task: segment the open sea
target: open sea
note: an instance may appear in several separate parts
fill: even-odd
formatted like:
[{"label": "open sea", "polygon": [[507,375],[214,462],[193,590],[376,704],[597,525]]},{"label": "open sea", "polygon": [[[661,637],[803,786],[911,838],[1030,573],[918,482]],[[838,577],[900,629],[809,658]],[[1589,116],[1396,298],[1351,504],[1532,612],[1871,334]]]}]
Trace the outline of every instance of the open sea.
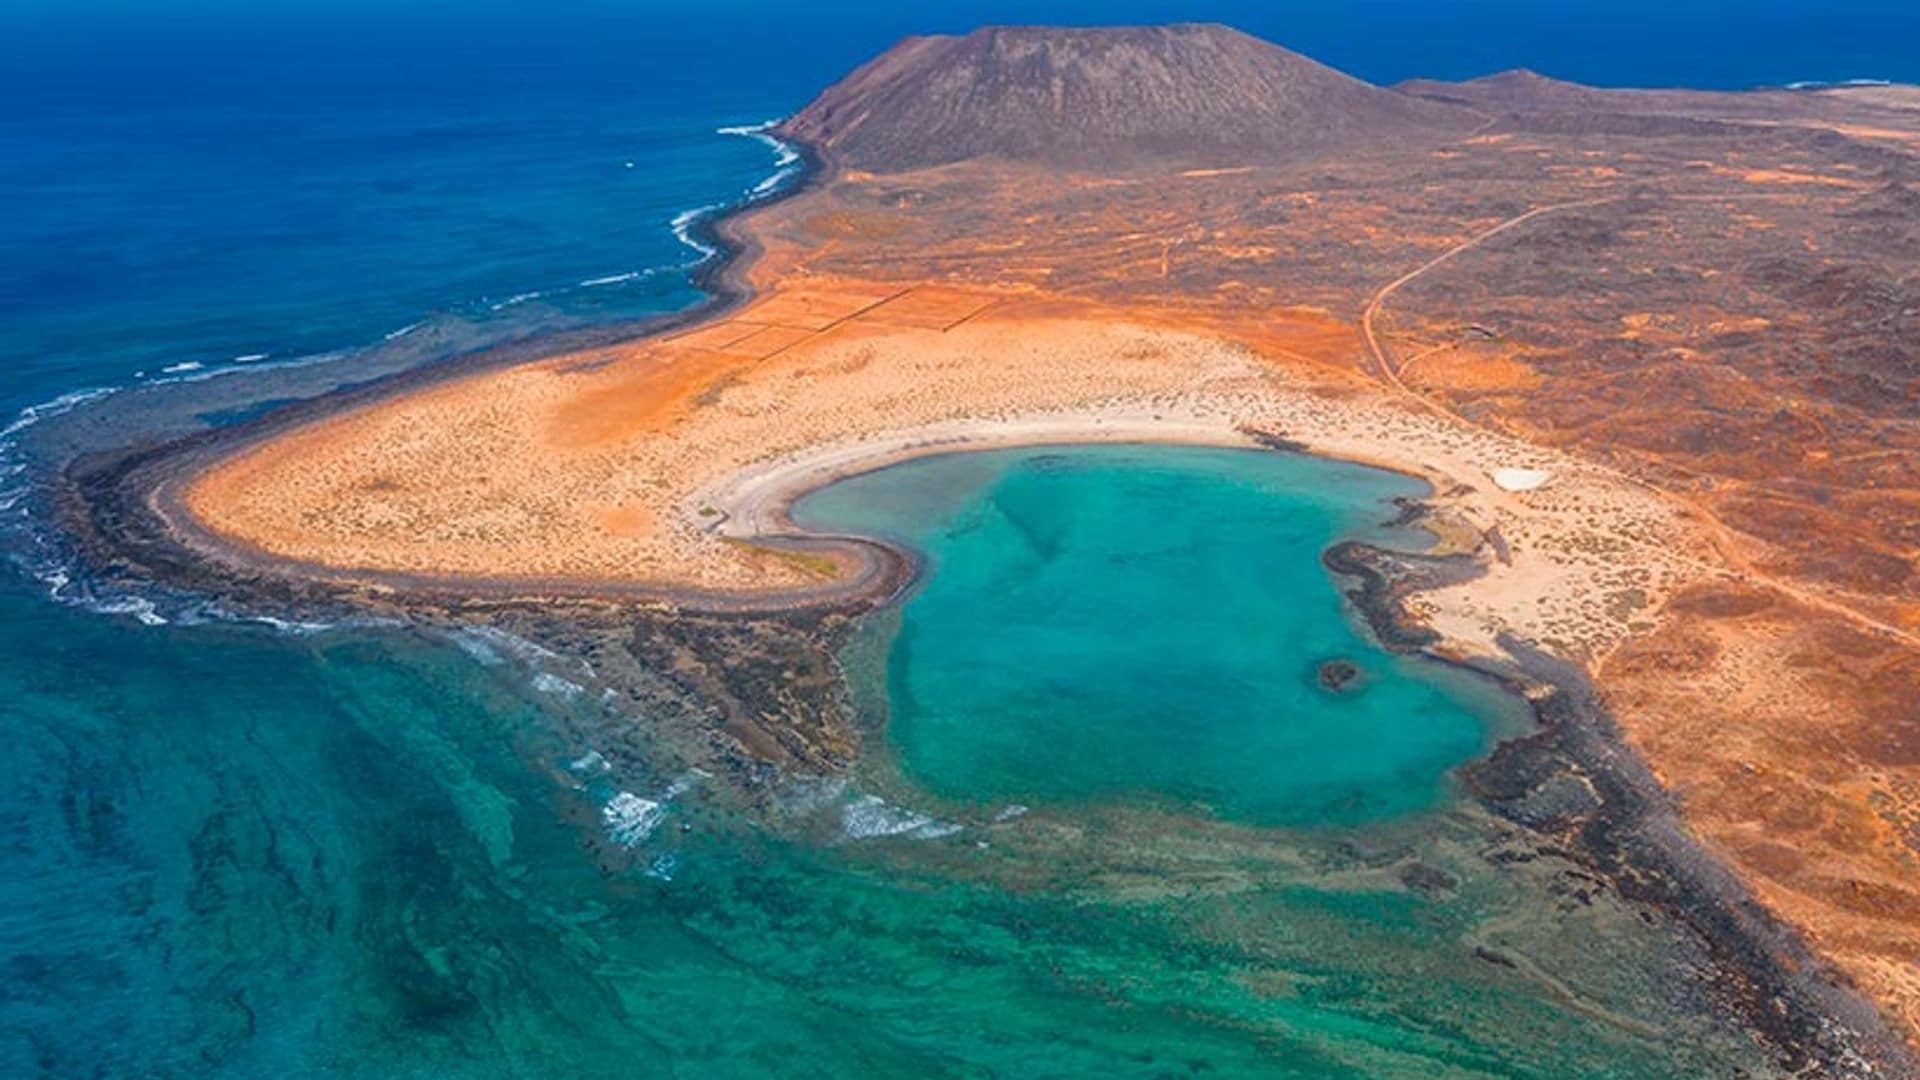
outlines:
[{"label": "open sea", "polygon": [[[847,655],[873,751],[850,779],[793,779],[786,830],[708,804],[701,779],[622,763],[633,717],[608,716],[578,670],[507,637],[436,638],[402,626],[275,627],[196,608],[191,598],[94,594],[63,568],[36,486],[59,456],[128,433],[233,421],[266,403],[474,348],[678,311],[699,301],[697,216],[792,182],[793,155],[754,130],[904,33],[995,22],[1225,20],[1378,82],[1525,66],[1594,83],[1719,86],[1920,76],[1920,11],[1911,4],[1483,4],[1021,3],[902,5],[559,1],[553,4],[14,0],[0,11],[0,379],[0,803],[0,1076],[1167,1075],[1665,1077],[1765,1070],[1748,1038],[1698,1001],[1696,950],[1681,930],[1604,900],[1570,906],[1541,867],[1497,864],[1498,827],[1458,796],[1448,772],[1524,720],[1488,687],[1380,652],[1356,629],[1316,556],[1333,539],[1377,530],[1405,482],[1367,470],[1271,455],[1120,447],[931,459],[820,492],[805,512],[916,544],[934,568],[904,608],[867,626]],[[1313,675],[1324,658],[1354,660],[1361,681],[1333,695]]]}]

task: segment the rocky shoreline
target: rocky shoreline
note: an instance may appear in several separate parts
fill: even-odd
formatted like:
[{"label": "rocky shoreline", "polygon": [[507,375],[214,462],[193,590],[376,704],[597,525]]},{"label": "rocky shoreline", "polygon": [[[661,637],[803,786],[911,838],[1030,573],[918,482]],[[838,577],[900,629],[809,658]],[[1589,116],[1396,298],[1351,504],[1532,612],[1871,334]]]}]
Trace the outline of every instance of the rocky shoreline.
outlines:
[{"label": "rocky shoreline", "polygon": [[61,471],[51,493],[51,511],[63,545],[79,571],[95,581],[191,596],[249,615],[293,624],[386,616],[413,626],[448,630],[477,623],[503,627],[569,656],[604,655],[610,647],[633,659],[601,670],[621,705],[634,715],[657,716],[679,741],[673,755],[685,764],[729,777],[750,799],[778,767],[842,770],[856,753],[857,733],[847,717],[835,656],[856,616],[898,593],[918,572],[914,555],[861,537],[763,537],[766,547],[853,555],[861,562],[851,584],[787,595],[724,596],[561,581],[440,581],[418,576],[333,572],[238,546],[197,527],[171,499],[177,485],[223,457],[337,413],[378,403],[437,384],[567,351],[610,347],[724,317],[754,299],[745,275],[760,245],[738,222],[745,213],[800,194],[823,182],[828,171],[811,148],[798,144],[799,178],[779,190],[692,223],[691,236],[716,252],[691,277],[708,298],[691,308],[635,322],[558,334],[461,354],[273,408],[241,423],[74,457]]},{"label": "rocky shoreline", "polygon": [[[450,583],[370,581],[360,575],[318,576],[308,567],[211,559],[180,536],[152,500],[159,485],[228,447],[219,440],[198,438],[93,461],[72,473],[61,515],[92,572],[151,582],[290,620],[374,613],[421,625],[502,624],[568,656],[623,654],[623,663],[596,665],[628,711],[654,719],[678,762],[722,776],[736,795],[751,803],[786,771],[843,772],[859,754],[859,733],[837,656],[862,614],[886,605],[920,572],[912,553],[865,538],[789,538],[775,542],[864,545],[874,576],[832,599],[703,607],[700,597],[553,591],[534,583],[479,590]],[[1345,593],[1383,647],[1406,654],[1425,653],[1490,678],[1529,703],[1538,730],[1499,744],[1488,758],[1461,769],[1461,780],[1479,804],[1526,836],[1532,848],[1567,860],[1629,902],[1656,910],[1692,931],[1712,958],[1715,994],[1765,1041],[1784,1067],[1804,1076],[1865,1077],[1904,1076],[1915,1064],[1869,1003],[1841,987],[1836,976],[1681,828],[1670,798],[1625,744],[1582,672],[1518,641],[1505,642],[1512,663],[1453,660],[1435,648],[1441,637],[1408,612],[1404,601],[1418,592],[1473,579],[1483,571],[1472,555],[1422,556],[1348,540],[1322,556],[1328,570],[1351,584]]]},{"label": "rocky shoreline", "polygon": [[1475,578],[1482,571],[1469,555],[1422,556],[1351,540],[1329,547],[1322,560],[1330,571],[1351,584],[1345,593],[1383,647],[1405,654],[1421,653],[1490,678],[1528,703],[1537,729],[1499,743],[1490,755],[1460,768],[1460,779],[1477,803],[1524,834],[1540,853],[1562,857],[1581,869],[1593,886],[1609,888],[1629,903],[1657,910],[1692,932],[1712,959],[1711,985],[1721,1006],[1735,1011],[1792,1074],[1813,1077],[1901,1077],[1920,1072],[1920,1063],[1872,1005],[1846,987],[1842,977],[1810,951],[1800,936],[1764,909],[1738,879],[1683,830],[1671,796],[1629,747],[1584,671],[1519,640],[1502,641],[1510,661],[1459,660],[1435,649],[1440,636],[1409,613],[1404,601],[1418,592]]},{"label": "rocky shoreline", "polygon": [[280,557],[202,528],[179,504],[179,487],[219,460],[331,416],[416,392],[433,385],[563,353],[608,347],[659,336],[724,317],[755,298],[745,274],[761,250],[758,241],[739,224],[744,214],[797,196],[829,179],[830,171],[810,147],[794,144],[800,157],[797,181],[689,225],[694,242],[716,251],[691,276],[709,299],[684,310],[613,326],[563,333],[462,354],[274,408],[249,420],[164,441],[81,455],[65,465],[55,487],[52,512],[88,572],[228,599],[240,604],[296,611],[343,605],[356,608],[471,609],[524,601],[605,601],[756,614],[863,609],[892,595],[914,576],[912,554],[864,538],[803,534],[790,526],[755,537],[756,544],[770,549],[831,557],[854,568],[827,586],[737,594],[552,578],[461,578],[362,570],[336,570]]},{"label": "rocky shoreline", "polygon": [[[658,718],[680,741],[676,753],[690,764],[725,774],[749,798],[785,768],[841,771],[859,751],[836,653],[858,616],[897,597],[919,571],[911,552],[862,537],[762,536],[756,542],[797,551],[854,553],[861,566],[853,581],[781,595],[734,596],[539,580],[488,582],[360,572],[332,573],[232,545],[195,527],[172,499],[176,484],[214,460],[328,415],[563,350],[597,347],[667,332],[735,310],[752,298],[743,273],[758,247],[737,221],[764,199],[695,225],[719,252],[695,276],[710,301],[659,319],[472,353],[287,406],[244,424],[73,461],[58,491],[57,514],[88,572],[220,599],[242,609],[293,619],[371,612],[428,624],[509,623],[575,656],[616,647],[630,660],[609,676],[634,714]],[[1840,987],[1835,975],[1680,828],[1669,796],[1628,748],[1581,671],[1517,642],[1506,642],[1511,663],[1466,663],[1530,702],[1539,730],[1506,742],[1461,773],[1468,790],[1488,810],[1633,903],[1656,909],[1693,930],[1712,957],[1722,1004],[1742,1017],[1788,1069],[1808,1076],[1898,1076],[1917,1069],[1908,1050],[1867,1003]],[[1438,634],[1409,615],[1403,602],[1414,593],[1471,579],[1482,571],[1470,556],[1425,557],[1349,541],[1328,549],[1326,567],[1353,583],[1349,596],[1383,645],[1398,652],[1437,654]],[[823,179],[818,157],[803,148],[804,176],[775,197],[789,198]]]}]

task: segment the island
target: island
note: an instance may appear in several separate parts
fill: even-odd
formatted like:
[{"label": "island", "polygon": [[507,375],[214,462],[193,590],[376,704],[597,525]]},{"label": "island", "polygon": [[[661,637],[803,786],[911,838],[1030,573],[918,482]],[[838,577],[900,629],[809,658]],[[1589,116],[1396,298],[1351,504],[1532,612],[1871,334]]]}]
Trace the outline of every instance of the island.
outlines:
[{"label": "island", "polygon": [[[1426,481],[1417,516],[1433,544],[1415,553],[1350,542],[1326,553],[1383,643],[1487,672],[1533,704],[1539,727],[1463,771],[1475,795],[1522,827],[1578,852],[1595,877],[1696,927],[1752,1025],[1802,1068],[1875,1060],[1896,1071],[1920,1029],[1920,195],[1920,88],[1717,91],[1595,89],[1519,70],[1464,82],[1374,86],[1220,25],[1101,29],[1007,27],[901,41],[771,130],[806,155],[805,183],[719,222],[728,257],[710,276],[713,304],[642,334],[540,356],[480,354],[349,390],[210,433],[76,464],[68,513],[98,564],[252,602],[478,613],[509,621],[596,617],[622,628],[623,649],[718,708],[706,752],[745,776],[760,762],[844,763],[858,748],[829,654],[852,616],[889,602],[916,573],[911,553],[874,538],[812,534],[791,519],[794,501],[832,481],[924,454],[1010,446],[1139,442],[1275,448],[1378,466]],[[1330,691],[1353,676],[1320,670]]]}]

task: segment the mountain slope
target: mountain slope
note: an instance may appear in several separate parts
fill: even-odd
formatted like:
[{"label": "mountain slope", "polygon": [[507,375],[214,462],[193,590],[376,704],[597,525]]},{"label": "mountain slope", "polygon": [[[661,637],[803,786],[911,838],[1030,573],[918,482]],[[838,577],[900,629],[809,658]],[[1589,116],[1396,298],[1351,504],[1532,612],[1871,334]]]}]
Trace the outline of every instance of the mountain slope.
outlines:
[{"label": "mountain slope", "polygon": [[810,143],[837,164],[872,171],[901,171],[975,158],[995,158],[1115,172],[1164,163],[1223,166],[1299,160],[1388,140],[1458,133],[1479,121],[1473,111],[1369,85],[1304,57],[1222,25],[1104,28],[990,27],[965,35],[909,38],[841,80],[781,127],[781,134]]}]

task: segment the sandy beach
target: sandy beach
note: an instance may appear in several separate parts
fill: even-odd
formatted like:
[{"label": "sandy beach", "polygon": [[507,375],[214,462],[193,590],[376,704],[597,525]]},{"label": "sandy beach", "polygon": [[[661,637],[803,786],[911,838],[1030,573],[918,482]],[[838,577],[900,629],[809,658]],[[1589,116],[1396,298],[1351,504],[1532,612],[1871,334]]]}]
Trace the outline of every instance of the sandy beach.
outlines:
[{"label": "sandy beach", "polygon": [[[888,304],[842,320],[830,314],[886,292],[862,283],[765,298],[735,317],[668,340],[590,356],[566,356],[446,384],[394,402],[327,419],[231,458],[184,487],[178,502],[209,533],[236,546],[346,574],[488,577],[656,593],[663,598],[764,596],[779,602],[843,592],[870,581],[851,550],[829,564],[783,543],[796,533],[784,509],[807,489],[917,454],[1009,445],[1107,441],[1253,445],[1250,431],[1273,434],[1321,454],[1420,475],[1436,487],[1439,517],[1456,545],[1475,551],[1497,529],[1507,554],[1475,588],[1426,598],[1427,613],[1458,650],[1494,651],[1500,634],[1520,634],[1598,660],[1626,635],[1633,615],[1698,570],[1687,553],[1706,549],[1658,499],[1593,467],[1403,405],[1336,367],[1337,353],[1320,365],[1250,342],[1181,330],[1173,317],[1102,311],[1031,298],[979,298],[994,310],[944,330],[884,322]],[[815,322],[763,357],[709,344],[761,338],[776,317]],[[1555,482],[1537,491],[1502,492],[1492,474],[1517,465],[1548,470]],[[1640,554],[1629,572],[1609,556],[1626,543]],[[1325,332],[1319,320],[1273,336],[1285,340]]]},{"label": "sandy beach", "polygon": [[[1484,429],[1400,396],[1353,372],[1357,333],[1319,315],[1236,339],[1205,318],[1032,295],[943,294],[920,305],[956,322],[932,326],[887,319],[889,301],[913,293],[885,283],[810,281],[792,297],[775,288],[730,317],[673,336],[466,377],[324,419],[237,453],[156,498],[205,556],[353,582],[498,596],[611,596],[717,611],[883,602],[908,579],[912,555],[862,538],[802,536],[786,514],[794,499],[833,480],[919,455],[1000,446],[1104,441],[1253,445],[1261,438],[1422,477],[1434,488],[1426,521],[1442,552],[1473,556],[1482,574],[1404,599],[1408,614],[1440,635],[1427,651],[1454,661],[1503,664],[1510,640],[1529,641],[1598,675],[1622,701],[1671,693],[1669,679],[1604,676],[1632,669],[1674,597],[1769,588],[1726,560],[1723,539],[1676,501],[1615,469]],[[1723,652],[1715,677],[1739,687],[1762,682],[1777,656],[1751,647]],[[1661,781],[1685,789],[1716,761],[1671,751],[1653,759]],[[1636,725],[1634,717],[1672,715],[1661,705],[1626,720],[1636,745],[1666,747],[1672,725]],[[1505,490],[1497,476],[1526,475],[1525,490]],[[1799,898],[1783,894],[1778,909],[1799,910]]]},{"label": "sandy beach", "polygon": [[[827,154],[803,192],[709,226],[733,255],[704,272],[725,302],[658,332],[502,365],[456,368],[216,437],[150,469],[151,485],[130,491],[160,539],[236,576],[382,596],[637,604],[696,613],[869,607],[891,598],[913,572],[913,555],[866,538],[807,536],[787,516],[794,499],[834,480],[919,455],[1017,445],[1102,442],[1280,446],[1419,476],[1432,487],[1421,518],[1439,553],[1474,568],[1393,595],[1439,658],[1512,670],[1521,651],[1576,672],[1700,844],[1827,963],[1909,1033],[1920,1029],[1920,894],[1911,886],[1920,786],[1900,688],[1920,685],[1920,627],[1902,547],[1906,475],[1886,454],[1910,429],[1814,397],[1846,379],[1770,367],[1772,342],[1828,342],[1824,269],[1766,263],[1790,234],[1811,251],[1843,221],[1878,221],[1912,194],[1873,178],[1885,149],[1755,124],[1745,137],[1780,140],[1766,154],[1721,136],[1728,121],[1762,106],[1734,94],[1623,97],[1577,88],[1582,107],[1661,110],[1600,134],[1558,131],[1556,114],[1513,130],[1453,132],[1444,145],[1362,146],[1340,160],[1103,176],[1018,163],[945,163],[890,174],[840,167]],[[1533,76],[1456,92],[1517,95],[1521,111],[1575,92]],[[1674,301],[1673,236],[1700,256],[1686,281],[1705,298]],[[1773,275],[1737,290],[1722,267],[1743,263]],[[1853,112],[1800,120],[1839,136]],[[1860,119],[1890,125],[1902,117],[1868,101]]]},{"label": "sandy beach", "polygon": [[[743,612],[882,604],[912,578],[915,554],[868,538],[806,535],[788,515],[796,499],[834,481],[921,455],[1012,446],[1103,442],[1244,446],[1276,445],[1415,475],[1430,485],[1422,523],[1435,539],[1430,555],[1471,561],[1475,571],[1392,597],[1391,609],[1370,615],[1424,627],[1430,655],[1498,673],[1528,694],[1551,693],[1555,680],[1511,652],[1519,640],[1599,676],[1613,701],[1670,692],[1664,676],[1605,678],[1644,667],[1646,643],[1675,599],[1768,588],[1724,559],[1721,538],[1676,500],[1610,467],[1490,431],[1378,385],[1351,370],[1358,334],[1342,339],[1318,316],[1258,337],[1230,338],[1203,319],[1025,295],[967,297],[971,316],[940,328],[880,321],[891,285],[810,283],[797,299],[775,290],[731,316],[669,337],[473,375],[342,413],[242,449],[207,470],[177,475],[153,500],[200,556],[242,567],[407,592],[511,598],[611,598],[694,611]],[[1725,653],[1719,677],[1733,687],[1761,683],[1778,657],[1751,648]],[[1654,759],[1657,780],[1682,788],[1714,760],[1670,751]],[[809,321],[759,357],[712,346],[759,338],[772,317]],[[1629,713],[1624,734],[1637,745],[1662,746],[1670,726],[1637,726]],[[1691,847],[1676,838],[1667,858],[1685,882]],[[1680,886],[1677,896],[1716,897],[1726,886]]]},{"label": "sandy beach", "polygon": [[1893,1080],[1920,1076],[1920,98],[1895,26],[1695,12],[1554,11],[1561,32],[1406,5],[1397,20],[1244,11],[1248,24],[964,26],[979,12],[563,11],[500,4],[454,19],[395,9],[34,22],[8,164],[15,195],[0,485],[14,874],[0,1074],[476,1074],[1324,1075]]}]

